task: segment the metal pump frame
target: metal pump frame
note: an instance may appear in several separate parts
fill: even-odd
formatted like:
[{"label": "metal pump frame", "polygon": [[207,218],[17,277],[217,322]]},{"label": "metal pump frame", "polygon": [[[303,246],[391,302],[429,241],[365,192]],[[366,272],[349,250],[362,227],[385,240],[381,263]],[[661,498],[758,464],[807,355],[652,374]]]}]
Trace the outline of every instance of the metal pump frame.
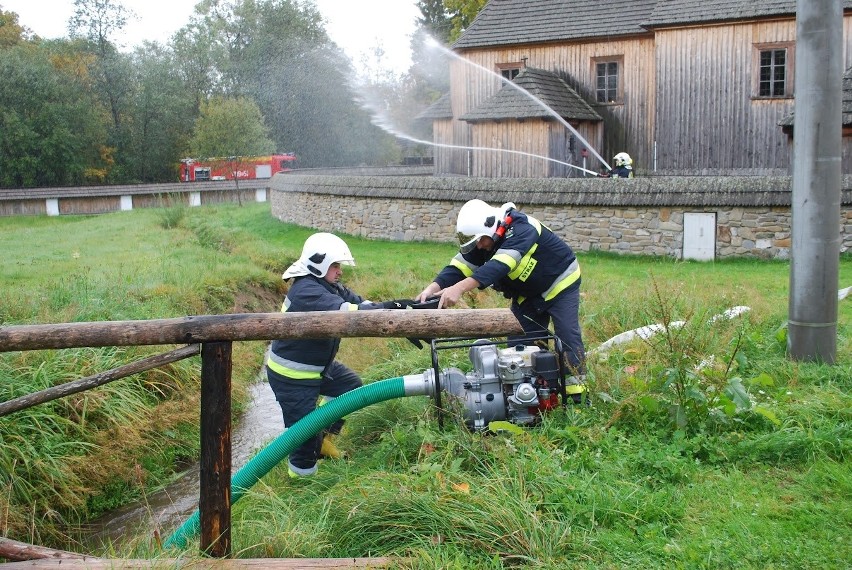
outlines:
[{"label": "metal pump frame", "polygon": [[437,352],[450,349],[469,348],[474,345],[501,345],[508,348],[510,343],[515,344],[525,344],[537,341],[553,341],[555,351],[557,355],[557,367],[559,375],[559,387],[560,401],[563,408],[567,406],[567,395],[565,386],[566,366],[564,360],[564,351],[562,343],[559,338],[552,334],[547,335],[506,338],[502,340],[484,339],[476,337],[456,337],[436,339],[430,339],[431,357],[435,388],[435,405],[437,409],[437,418],[439,429],[443,429],[443,422],[446,412],[442,404],[440,370]]}]

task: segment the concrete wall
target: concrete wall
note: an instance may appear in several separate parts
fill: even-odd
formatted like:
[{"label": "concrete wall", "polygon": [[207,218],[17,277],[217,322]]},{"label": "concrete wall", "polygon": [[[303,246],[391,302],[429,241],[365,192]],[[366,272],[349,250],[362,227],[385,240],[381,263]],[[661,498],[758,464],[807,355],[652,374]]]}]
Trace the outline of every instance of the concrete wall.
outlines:
[{"label": "concrete wall", "polygon": [[[458,177],[380,177],[302,176],[290,174],[273,178],[271,186],[271,212],[279,220],[324,231],[341,232],[368,238],[401,241],[452,241],[458,208],[469,199],[479,198],[496,205],[512,201],[524,211],[537,217],[579,251],[597,250],[631,254],[648,254],[683,258],[684,213],[712,213],[715,217],[713,257],[750,256],[769,259],[788,259],[790,252],[790,215],[791,179],[787,177],[651,177],[632,179],[489,179]],[[841,252],[852,252],[852,178],[844,177],[840,218]]]}]

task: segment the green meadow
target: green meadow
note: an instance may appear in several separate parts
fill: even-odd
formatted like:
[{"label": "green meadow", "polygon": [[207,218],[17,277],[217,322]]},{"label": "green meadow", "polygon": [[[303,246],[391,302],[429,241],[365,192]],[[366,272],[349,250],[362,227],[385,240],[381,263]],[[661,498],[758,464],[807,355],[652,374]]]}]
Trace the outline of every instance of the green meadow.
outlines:
[{"label": "green meadow", "polygon": [[[852,520],[852,396],[852,297],[839,301],[836,364],[796,362],[785,356],[789,263],[746,259],[705,263],[578,252],[583,273],[581,319],[587,348],[591,405],[551,410],[538,426],[515,433],[470,433],[456,417],[439,426],[431,402],[423,396],[391,400],[351,413],[339,442],[347,458],[323,461],[315,478],[289,480],[285,465],[274,469],[234,505],[232,535],[235,558],[394,557],[399,568],[495,569],[640,568],[850,568]],[[0,325],[173,318],[191,315],[278,311],[286,289],[280,277],[313,230],[280,223],[270,215],[268,203],[136,210],[96,216],[0,217],[0,287]],[[98,552],[85,552],[79,532],[88,520],[163,487],[198,456],[199,358],[194,357],[0,418],[0,536],[99,556],[154,559],[195,558],[198,548],[164,552],[160,542],[175,529],[155,529]],[[344,236],[358,265],[345,268],[344,283],[372,301],[414,297],[455,252],[451,243],[399,243]],[[0,353],[0,402],[107,370],[174,347],[109,347]],[[339,357],[369,382],[430,369],[430,355],[400,338],[344,339]],[[236,342],[233,357],[235,421],[250,402],[247,389],[261,371],[265,342]],[[680,322],[655,335],[601,349],[606,340],[640,326]],[[505,307],[507,301],[490,290],[466,296],[467,308]],[[852,286],[852,257],[840,261],[840,288]],[[465,354],[449,353],[441,366],[470,367]],[[738,317],[713,318],[734,307],[748,307]]]}]

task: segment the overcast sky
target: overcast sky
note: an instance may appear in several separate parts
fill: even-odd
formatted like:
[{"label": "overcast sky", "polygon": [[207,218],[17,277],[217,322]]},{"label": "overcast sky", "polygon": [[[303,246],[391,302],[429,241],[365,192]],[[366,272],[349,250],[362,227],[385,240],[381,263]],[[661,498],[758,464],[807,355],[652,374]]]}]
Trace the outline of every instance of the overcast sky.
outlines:
[{"label": "overcast sky", "polygon": [[[330,36],[347,54],[357,66],[360,62],[361,55],[380,43],[385,51],[388,64],[397,72],[407,71],[410,63],[410,37],[414,30],[419,13],[415,0],[313,0],[327,21],[326,28]],[[128,47],[141,44],[144,39],[165,43],[186,21],[198,0],[117,0],[137,14],[138,20],[129,22],[124,35]],[[0,0],[0,8],[19,14],[19,23],[45,38],[66,37],[67,24],[73,12],[74,0]]]}]

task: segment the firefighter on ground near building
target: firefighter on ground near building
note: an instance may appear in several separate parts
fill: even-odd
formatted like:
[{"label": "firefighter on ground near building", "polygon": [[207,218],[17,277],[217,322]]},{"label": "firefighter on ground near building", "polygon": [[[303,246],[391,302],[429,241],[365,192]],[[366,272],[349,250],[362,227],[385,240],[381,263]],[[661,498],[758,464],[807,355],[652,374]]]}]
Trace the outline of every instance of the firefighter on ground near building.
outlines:
[{"label": "firefighter on ground near building", "polygon": [[509,337],[510,344],[521,344],[525,338],[547,335],[552,321],[555,336],[562,342],[564,360],[570,375],[566,380],[566,391],[579,403],[585,390],[585,353],[579,321],[579,308],[581,277],[579,264],[571,247],[535,218],[517,210],[513,202],[494,208],[482,200],[474,199],[464,204],[459,212],[456,226],[460,249],[452,260],[418,296],[416,302],[440,294],[439,308],[452,306],[458,303],[463,294],[474,289],[492,287],[511,300],[511,310],[521,324],[525,334],[519,337]]},{"label": "firefighter on ground near building", "polygon": [[[272,341],[266,360],[267,379],[281,408],[286,429],[310,413],[319,405],[363,385],[360,377],[345,365],[335,360],[340,344],[340,338],[322,339],[285,339]],[[312,234],[305,242],[301,256],[283,273],[283,279],[292,281],[282,306],[282,312],[343,311],[408,308],[414,301],[400,300],[373,303],[364,299],[340,283],[343,265],[355,266],[355,261],[346,243],[338,237],[329,233]],[[317,462],[320,457],[338,458],[342,455],[332,440],[333,436],[340,433],[343,423],[342,418],[326,430],[315,435],[290,454],[288,464],[290,477],[303,477],[313,475],[317,470]]]}]

